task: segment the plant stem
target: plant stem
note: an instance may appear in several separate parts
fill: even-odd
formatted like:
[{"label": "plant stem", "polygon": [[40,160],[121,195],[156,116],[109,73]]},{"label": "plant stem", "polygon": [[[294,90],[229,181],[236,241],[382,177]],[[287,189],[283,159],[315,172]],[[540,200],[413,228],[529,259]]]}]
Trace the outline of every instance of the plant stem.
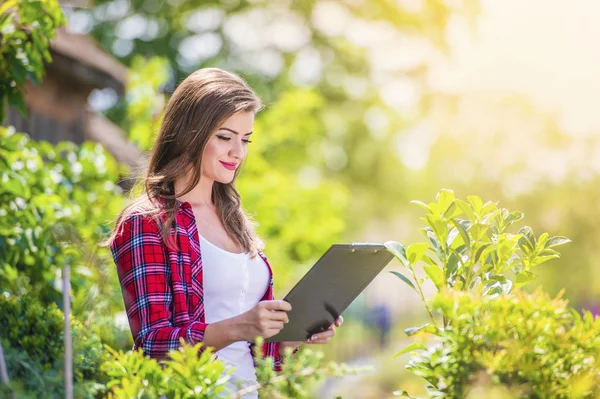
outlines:
[{"label": "plant stem", "polygon": [[410,270],[414,280],[417,286],[419,295],[426,308],[427,311],[433,323],[436,328],[439,328],[431,310],[425,299],[421,286],[412,266],[411,264]]}]

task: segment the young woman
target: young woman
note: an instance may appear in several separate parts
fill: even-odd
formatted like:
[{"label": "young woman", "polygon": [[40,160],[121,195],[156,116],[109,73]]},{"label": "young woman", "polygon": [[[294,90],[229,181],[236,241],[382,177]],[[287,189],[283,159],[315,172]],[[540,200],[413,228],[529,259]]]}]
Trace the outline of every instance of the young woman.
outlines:
[{"label": "young woman", "polygon": [[[148,355],[158,359],[165,358],[169,350],[178,349],[180,337],[192,344],[200,342],[216,349],[218,358],[235,367],[230,386],[256,384],[256,376],[252,354],[252,343],[257,336],[268,338],[278,333],[288,321],[287,312],[291,310],[290,303],[274,299],[272,270],[262,250],[264,245],[255,232],[253,224],[242,210],[240,197],[234,184],[242,163],[247,155],[255,116],[262,106],[259,98],[241,77],[216,68],[205,68],[192,73],[176,89],[166,108],[161,128],[151,153],[145,178],[143,194],[124,208],[117,218],[114,231],[108,240],[117,268],[135,349],[140,348]],[[302,342],[264,343],[262,355],[274,357],[274,370],[280,370],[285,347],[297,348]],[[305,343],[320,344],[328,342],[336,333],[333,325],[326,331],[315,335]],[[339,327],[344,319],[340,317],[334,324]]]}]

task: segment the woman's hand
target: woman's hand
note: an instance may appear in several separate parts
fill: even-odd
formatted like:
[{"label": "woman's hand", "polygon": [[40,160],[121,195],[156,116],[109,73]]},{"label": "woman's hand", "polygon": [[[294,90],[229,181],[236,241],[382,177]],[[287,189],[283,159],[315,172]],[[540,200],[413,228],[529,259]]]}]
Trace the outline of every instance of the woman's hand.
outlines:
[{"label": "woman's hand", "polygon": [[281,342],[280,347],[279,354],[284,355],[286,347],[297,348],[302,344],[323,344],[328,343],[333,336],[335,336],[336,332],[335,327],[340,327],[344,320],[342,316],[340,316],[333,324],[329,326],[328,330],[321,333],[315,334],[309,339],[306,341],[293,341]]},{"label": "woman's hand", "polygon": [[277,334],[289,320],[286,312],[291,311],[292,307],[288,302],[281,300],[269,300],[259,302],[254,308],[242,314],[236,318],[236,327],[237,332],[236,336],[237,340],[254,341],[257,336],[268,338]]},{"label": "woman's hand", "polygon": [[335,327],[340,327],[343,322],[343,316],[339,316],[337,320],[331,325],[329,327],[326,331],[316,334],[315,334],[303,343],[312,344],[327,344],[336,333]]}]

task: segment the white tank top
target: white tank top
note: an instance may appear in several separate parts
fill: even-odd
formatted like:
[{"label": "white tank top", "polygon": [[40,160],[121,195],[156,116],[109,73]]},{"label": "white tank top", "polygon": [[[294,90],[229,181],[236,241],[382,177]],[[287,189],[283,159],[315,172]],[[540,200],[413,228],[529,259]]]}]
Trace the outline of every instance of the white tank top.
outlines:
[{"label": "white tank top", "polygon": [[[253,308],[263,297],[268,288],[269,280],[269,272],[266,264],[258,254],[253,260],[247,253],[232,253],[218,247],[199,235],[200,241],[203,270],[203,279],[205,314],[206,323],[212,323],[237,316]],[[257,383],[256,375],[251,350],[247,341],[238,341],[216,352],[219,359],[236,368],[227,386],[234,392]],[[244,396],[245,399],[258,398],[257,390]]]}]

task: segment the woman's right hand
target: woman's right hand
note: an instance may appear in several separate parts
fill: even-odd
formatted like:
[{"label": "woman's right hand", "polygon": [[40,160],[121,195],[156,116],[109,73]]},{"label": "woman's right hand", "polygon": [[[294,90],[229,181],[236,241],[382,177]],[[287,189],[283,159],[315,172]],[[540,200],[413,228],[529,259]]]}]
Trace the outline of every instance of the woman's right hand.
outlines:
[{"label": "woman's right hand", "polygon": [[277,334],[289,320],[286,312],[291,311],[292,307],[288,302],[281,300],[268,300],[260,302],[253,308],[239,316],[236,321],[240,340],[253,341],[259,336],[264,338],[268,338]]}]

